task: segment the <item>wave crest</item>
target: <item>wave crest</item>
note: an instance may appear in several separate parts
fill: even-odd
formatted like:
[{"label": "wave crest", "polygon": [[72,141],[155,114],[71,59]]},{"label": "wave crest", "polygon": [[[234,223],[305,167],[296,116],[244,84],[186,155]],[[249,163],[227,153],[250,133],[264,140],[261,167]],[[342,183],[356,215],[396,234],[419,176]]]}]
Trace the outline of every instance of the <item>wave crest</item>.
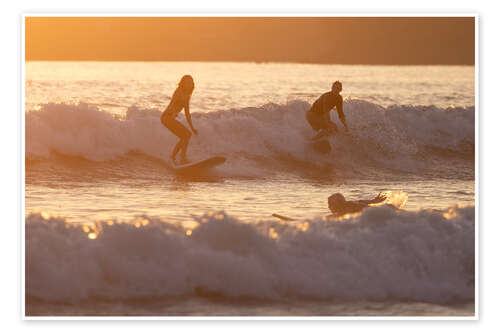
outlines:
[{"label": "wave crest", "polygon": [[247,224],[222,212],[208,213],[197,218],[197,227],[187,229],[175,224],[145,216],[128,223],[104,221],[88,226],[69,223],[64,218],[50,217],[45,214],[31,214],[26,219],[26,295],[49,301],[79,301],[92,298],[105,299],[128,299],[150,297],[213,295],[232,298],[245,297],[267,300],[294,298],[361,300],[411,300],[439,303],[474,299],[474,207],[452,207],[446,213],[426,210],[416,212],[398,211],[385,207],[373,207],[365,210],[363,214],[340,221],[318,219],[289,223],[274,221],[263,221]]},{"label": "wave crest", "polygon": [[[297,100],[284,105],[268,104],[263,106],[206,113],[193,113],[193,121],[200,134],[192,138],[188,154],[195,160],[215,155],[223,155],[229,157],[225,167],[234,170],[242,168],[251,173],[262,169],[262,161],[271,161],[309,163],[316,165],[332,165],[339,169],[350,170],[361,166],[380,167],[402,170],[411,170],[417,168],[434,168],[444,159],[452,159],[473,165],[475,136],[474,107],[444,109],[431,106],[392,106],[387,108],[361,100],[346,100],[344,110],[350,130],[350,135],[341,134],[329,139],[334,149],[330,155],[322,155],[311,149],[310,139],[314,134],[305,120],[305,113],[310,104]],[[71,105],[50,103],[42,106],[41,111],[33,111],[26,114],[26,153],[28,158],[43,157],[49,158],[52,152],[73,156],[80,156],[93,161],[104,161],[116,159],[132,151],[138,151],[155,158],[167,160],[171,150],[177,141],[176,137],[162,126],[159,120],[161,112],[155,109],[141,109],[131,106],[123,118],[117,117],[86,104]],[[339,121],[333,110],[332,120]]]}]

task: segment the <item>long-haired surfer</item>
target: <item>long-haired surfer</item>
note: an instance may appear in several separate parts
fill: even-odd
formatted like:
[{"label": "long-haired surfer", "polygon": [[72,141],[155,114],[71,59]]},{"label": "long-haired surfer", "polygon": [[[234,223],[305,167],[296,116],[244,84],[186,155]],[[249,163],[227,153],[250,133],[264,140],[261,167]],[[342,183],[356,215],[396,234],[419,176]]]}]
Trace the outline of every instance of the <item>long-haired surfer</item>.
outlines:
[{"label": "long-haired surfer", "polygon": [[306,119],[314,130],[319,132],[312,140],[316,140],[324,136],[335,134],[338,130],[337,126],[330,118],[329,112],[335,107],[339,117],[345,128],[347,133],[349,130],[346,123],[345,116],[343,112],[343,99],[340,93],[342,90],[342,83],[339,81],[335,81],[332,86],[330,91],[323,94],[315,101],[310,109],[306,114]]},{"label": "long-haired surfer", "polygon": [[192,76],[188,75],[184,75],[181,79],[173,95],[169,104],[161,115],[161,123],[180,139],[174,148],[171,157],[172,162],[176,165],[176,157],[180,150],[181,153],[181,159],[180,163],[184,164],[189,162],[186,157],[188,144],[192,135],[188,128],[176,119],[177,116],[184,108],[186,119],[193,133],[197,135],[197,131],[193,126],[191,118],[189,105],[191,96],[195,86]]}]

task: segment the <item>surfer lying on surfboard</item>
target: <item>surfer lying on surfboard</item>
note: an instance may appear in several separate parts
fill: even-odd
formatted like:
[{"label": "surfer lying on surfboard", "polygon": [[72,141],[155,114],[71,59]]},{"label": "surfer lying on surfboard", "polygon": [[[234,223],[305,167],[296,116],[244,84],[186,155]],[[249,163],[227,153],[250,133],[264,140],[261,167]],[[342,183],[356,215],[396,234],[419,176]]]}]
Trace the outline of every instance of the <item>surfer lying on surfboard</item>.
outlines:
[{"label": "surfer lying on surfboard", "polygon": [[339,94],[342,90],[342,85],[340,81],[335,81],[332,85],[331,91],[322,94],[313,104],[310,109],[306,114],[306,119],[314,130],[319,132],[312,140],[316,140],[324,136],[331,135],[339,131],[336,125],[330,118],[329,112],[335,107],[339,117],[345,128],[346,132],[350,131],[347,126],[343,110],[343,100],[341,95]]},{"label": "surfer lying on surfboard", "polygon": [[189,163],[186,157],[187,149],[192,134],[183,124],[176,119],[177,116],[184,108],[186,119],[193,133],[197,135],[198,133],[192,124],[189,106],[190,99],[194,88],[194,79],[189,75],[184,75],[181,79],[173,95],[169,104],[161,115],[161,120],[162,124],[180,139],[174,148],[171,157],[171,159],[174,165],[176,164],[176,157],[180,150],[181,153],[181,164]]},{"label": "surfer lying on surfboard", "polygon": [[[372,199],[364,200],[346,200],[344,196],[340,193],[335,193],[328,198],[328,206],[333,214],[324,217],[326,218],[338,218],[348,214],[352,214],[359,213],[365,209],[365,208],[384,205],[394,209],[401,209],[405,206],[408,199],[408,194],[403,191],[385,191],[380,193]],[[278,218],[282,221],[297,221],[297,219],[292,218],[277,214],[272,214],[272,216]]]},{"label": "surfer lying on surfboard", "polygon": [[387,195],[383,193],[379,193],[375,198],[368,200],[363,200],[347,201],[344,196],[340,193],[335,193],[328,198],[328,204],[329,208],[334,215],[340,215],[351,214],[360,212],[371,205],[375,205],[380,204],[386,201]]},{"label": "surfer lying on surfboard", "polygon": [[359,213],[367,207],[384,205],[396,209],[402,209],[405,205],[408,198],[408,193],[401,191],[387,191],[383,192],[380,192],[377,196],[372,199],[364,200],[357,200],[349,201],[340,193],[335,193],[328,198],[328,205],[334,217],[337,216],[341,216],[347,214]]}]

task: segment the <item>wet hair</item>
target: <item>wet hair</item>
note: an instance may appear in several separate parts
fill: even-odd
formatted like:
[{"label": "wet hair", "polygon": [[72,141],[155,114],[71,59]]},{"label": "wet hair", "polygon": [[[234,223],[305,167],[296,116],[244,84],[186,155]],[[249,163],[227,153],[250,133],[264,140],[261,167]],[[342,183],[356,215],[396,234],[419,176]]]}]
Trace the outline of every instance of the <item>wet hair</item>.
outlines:
[{"label": "wet hair", "polygon": [[328,198],[328,203],[329,209],[333,212],[335,212],[341,210],[343,206],[346,202],[345,197],[340,193],[335,193]]},{"label": "wet hair", "polygon": [[338,81],[336,81],[332,84],[332,88],[335,86],[339,86],[341,91],[342,89],[342,84],[341,82],[337,80]]},{"label": "wet hair", "polygon": [[178,84],[178,87],[185,91],[189,92],[191,94],[194,89],[194,81],[191,75],[184,75],[181,79]]}]

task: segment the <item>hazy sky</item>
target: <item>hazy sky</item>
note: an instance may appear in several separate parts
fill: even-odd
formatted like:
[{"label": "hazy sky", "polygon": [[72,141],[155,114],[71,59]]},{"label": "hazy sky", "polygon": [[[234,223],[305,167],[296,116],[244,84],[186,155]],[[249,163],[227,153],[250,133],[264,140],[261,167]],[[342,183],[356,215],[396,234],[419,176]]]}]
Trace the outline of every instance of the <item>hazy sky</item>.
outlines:
[{"label": "hazy sky", "polygon": [[208,17],[190,18],[171,18],[139,17],[117,18],[34,17],[26,19],[26,60],[89,60],[124,61],[278,61],[350,64],[474,64],[474,18],[327,18],[323,17],[237,18]]}]

